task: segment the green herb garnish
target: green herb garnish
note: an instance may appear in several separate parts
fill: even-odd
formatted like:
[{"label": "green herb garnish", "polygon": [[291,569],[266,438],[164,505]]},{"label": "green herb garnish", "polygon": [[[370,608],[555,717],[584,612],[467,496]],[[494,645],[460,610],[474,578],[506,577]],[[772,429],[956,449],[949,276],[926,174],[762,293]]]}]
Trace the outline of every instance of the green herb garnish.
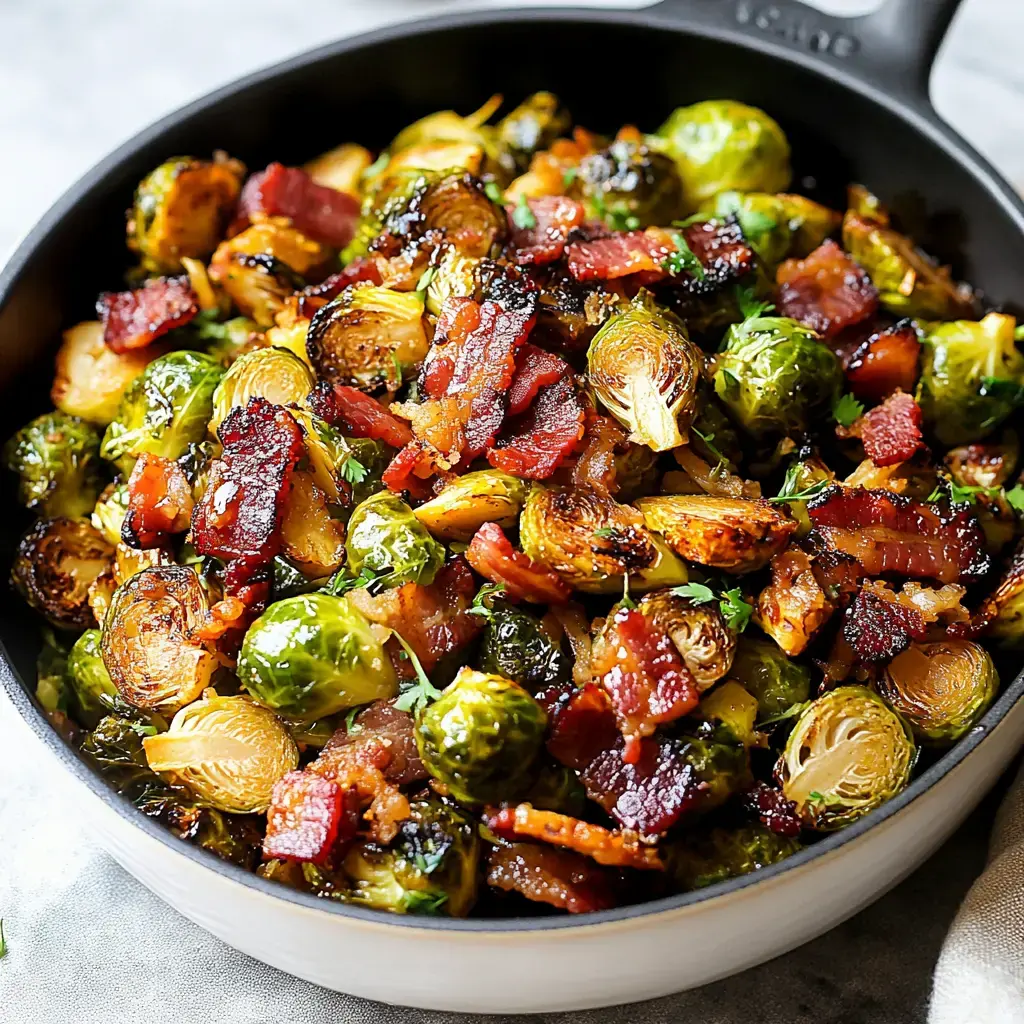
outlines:
[{"label": "green herb garnish", "polygon": [[519,201],[513,212],[512,217],[513,223],[519,228],[523,230],[528,230],[536,227],[537,223],[536,217],[530,208],[525,193],[521,193],[519,199]]},{"label": "green herb garnish", "polygon": [[864,406],[852,394],[846,393],[839,398],[834,405],[832,411],[833,416],[837,423],[844,427],[850,427],[864,412]]}]

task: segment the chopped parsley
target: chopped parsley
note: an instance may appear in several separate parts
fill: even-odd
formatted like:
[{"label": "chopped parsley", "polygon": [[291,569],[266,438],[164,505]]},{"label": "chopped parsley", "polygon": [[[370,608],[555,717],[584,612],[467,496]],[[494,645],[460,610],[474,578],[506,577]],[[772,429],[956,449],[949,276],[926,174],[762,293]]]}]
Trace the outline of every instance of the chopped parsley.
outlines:
[{"label": "chopped parsley", "polygon": [[662,262],[662,268],[674,277],[686,272],[690,273],[696,280],[703,280],[705,276],[705,271],[703,266],[688,244],[684,236],[679,232],[673,232],[671,236],[673,242],[676,246],[676,252],[670,254]]},{"label": "chopped parsley", "polygon": [[506,591],[505,583],[485,583],[477,593],[467,613],[480,616],[485,619],[489,620],[493,618],[493,598],[503,595]]},{"label": "chopped parsley", "polygon": [[844,427],[850,427],[864,412],[864,405],[856,400],[852,394],[846,393],[839,398],[834,405],[832,411],[833,416],[837,423]]},{"label": "chopped parsley", "polygon": [[[969,485],[960,485],[950,478],[939,483],[925,501],[932,502],[940,501],[944,496],[948,498],[951,504],[975,504],[979,495],[990,497],[996,497],[1002,493],[1002,487],[988,487]],[[1024,489],[1020,497],[1024,498]]]},{"label": "chopped parsley", "polygon": [[629,589],[629,575],[627,572],[624,576],[623,585],[623,595],[620,602],[621,606],[631,610],[635,610],[637,606],[631,597]]},{"label": "chopped parsley", "polygon": [[504,197],[501,189],[496,182],[490,181],[485,184],[484,189],[486,195],[493,203],[504,206]]},{"label": "chopped parsley", "polygon": [[776,219],[762,211],[754,210],[745,210],[736,209],[736,216],[745,237],[750,240],[752,236],[765,234],[775,229],[778,223]]},{"label": "chopped parsley", "polygon": [[613,231],[634,231],[640,229],[640,222],[639,218],[632,214],[626,206],[620,203],[608,212],[607,217],[607,222]]},{"label": "chopped parsley", "polygon": [[436,893],[414,890],[407,890],[402,897],[402,904],[405,910],[411,913],[429,915],[439,914],[442,907],[449,897],[447,893]]},{"label": "chopped parsley", "polygon": [[613,539],[615,536],[615,529],[612,527],[597,527],[593,532],[594,536],[601,539]]},{"label": "chopped parsley", "polygon": [[394,702],[394,707],[399,710],[414,713],[441,696],[441,691],[432,685],[415,653],[400,634],[393,630],[392,634],[399,642],[412,665],[416,674],[416,682],[402,693]]},{"label": "chopped parsley", "polygon": [[750,320],[755,320],[762,317],[766,314],[774,311],[775,307],[769,302],[758,299],[754,287],[745,285],[736,285],[734,290],[739,310],[745,321]]},{"label": "chopped parsley", "polygon": [[340,475],[346,481],[351,484],[355,484],[363,482],[366,478],[369,471],[360,461],[350,454],[340,468]]},{"label": "chopped parsley", "polygon": [[704,584],[694,582],[690,582],[676,587],[671,590],[671,594],[690,600],[694,604],[705,604],[715,600],[716,596],[713,590],[708,586]]},{"label": "chopped parsley", "polygon": [[705,434],[695,427],[691,426],[690,429],[700,440],[712,455],[714,457],[718,459],[719,465],[716,469],[722,470],[729,462],[723,452],[712,443],[715,437],[714,433]]},{"label": "chopped parsley", "polygon": [[807,501],[820,494],[830,486],[831,480],[823,479],[810,484],[803,488],[797,487],[797,479],[800,469],[800,463],[795,463],[788,468],[781,490],[777,496],[767,499],[773,503],[785,503],[803,501]]},{"label": "chopped parsley", "polygon": [[339,596],[353,589],[368,587],[375,582],[379,574],[368,566],[364,565],[357,576],[349,575],[346,569],[339,570],[324,586],[321,592],[335,596]]},{"label": "chopped parsley", "polygon": [[359,705],[349,710],[345,718],[346,733],[350,735],[356,734],[362,731],[362,726],[358,724],[354,721],[365,705]]},{"label": "chopped parsley", "polygon": [[1018,484],[1010,490],[1006,492],[1005,497],[1012,508],[1019,512],[1024,512],[1024,487]]},{"label": "chopped parsley", "polygon": [[0,959],[4,958],[8,952],[8,947],[5,939],[3,927],[3,919],[0,917]]},{"label": "chopped parsley", "polygon": [[519,201],[512,214],[513,223],[519,228],[523,230],[528,230],[536,227],[537,223],[536,217],[529,206],[525,193],[521,193],[519,199]]},{"label": "chopped parsley", "polygon": [[433,266],[429,266],[422,274],[418,280],[416,290],[417,294],[425,294],[437,273],[437,268]]},{"label": "chopped parsley", "polygon": [[736,633],[742,633],[748,624],[753,612],[753,606],[744,599],[742,592],[739,588],[734,588],[723,593],[720,600],[720,609],[727,626]]}]

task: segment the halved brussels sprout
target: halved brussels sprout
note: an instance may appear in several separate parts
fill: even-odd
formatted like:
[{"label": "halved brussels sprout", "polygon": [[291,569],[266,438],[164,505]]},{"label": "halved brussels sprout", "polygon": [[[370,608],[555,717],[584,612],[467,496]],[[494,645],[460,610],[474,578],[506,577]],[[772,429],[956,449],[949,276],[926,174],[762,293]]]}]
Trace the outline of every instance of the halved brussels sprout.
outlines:
[{"label": "halved brussels sprout", "polygon": [[298,766],[299,754],[296,744],[280,719],[271,711],[245,696],[218,696],[213,689],[204,691],[201,699],[178,711],[166,732],[144,738],[143,745],[149,767],[216,809],[231,813],[262,813],[268,809],[274,784],[285,774]]},{"label": "halved brussels sprout", "polygon": [[51,391],[51,400],[60,411],[104,427],[115,417],[121,397],[129,386],[160,351],[159,345],[115,354],[105,343],[102,323],[87,320],[64,332],[63,341],[56,358],[56,372]]},{"label": "halved brussels sprout", "polygon": [[999,689],[999,676],[989,653],[982,646],[968,641],[944,640],[939,642],[924,644],[914,643],[888,665],[878,682],[879,692],[908,723],[919,741],[925,745],[948,746],[966,734],[988,708]]},{"label": "halved brussels sprout", "polygon": [[805,666],[787,657],[774,641],[748,636],[740,638],[731,673],[758,702],[759,721],[780,718],[809,699],[811,683],[810,673]]},{"label": "halved brussels sprout", "polygon": [[220,380],[213,395],[213,411],[208,427],[209,435],[215,436],[220,425],[233,409],[246,406],[252,397],[261,397],[276,405],[298,404],[306,400],[315,383],[314,377],[304,362],[288,350],[270,347],[247,352],[234,361]]},{"label": "halved brussels sprout", "polygon": [[446,245],[440,259],[429,273],[425,302],[426,311],[437,317],[448,298],[473,297],[477,286],[476,270],[481,264],[481,260],[463,255],[454,245]]},{"label": "halved brussels sprout", "polygon": [[661,452],[686,443],[686,433],[696,412],[696,399],[703,363],[702,353],[688,338],[683,323],[666,311],[657,307],[646,293],[641,292],[628,307],[612,315],[592,340],[588,353],[588,380],[598,398],[618,421],[631,431],[630,440]]},{"label": "halved brussels sprout", "polygon": [[101,457],[115,462],[125,476],[129,475],[137,457],[145,452],[174,460],[185,454],[189,445],[204,440],[213,410],[213,395],[225,369],[208,355],[182,349],[153,360],[125,392],[115,418],[106,429],[100,448]]},{"label": "halved brussels sprout", "polygon": [[818,697],[805,709],[790,734],[775,771],[787,799],[793,801],[804,825],[823,832],[840,829],[885,803],[906,787],[918,754],[911,731],[903,719],[876,694],[862,686],[841,686]]},{"label": "halved brussels sprout", "polygon": [[111,565],[114,550],[86,519],[57,518],[37,521],[19,543],[11,573],[12,582],[27,603],[56,626],[71,629],[86,628],[94,623],[88,599],[89,586]]},{"label": "halved brussels sprout", "polygon": [[102,660],[101,643],[101,631],[97,629],[86,629],[77,640],[68,655],[67,675],[72,687],[80,713],[85,723],[95,722],[118,706],[119,694]]},{"label": "halved brussels sprout", "polygon": [[994,440],[985,444],[972,444],[956,447],[947,452],[943,461],[954,481],[962,487],[999,488],[1008,482],[1017,466],[1020,456],[1020,443],[1015,429],[1005,429],[998,441]]},{"label": "halved brussels sprout", "polygon": [[783,512],[766,501],[738,498],[724,498],[707,495],[664,495],[637,499],[636,504],[648,528],[662,535],[673,550],[685,559],[736,574],[746,573],[762,568],[771,558],[785,547],[796,528],[796,523]]},{"label": "halved brussels sprout", "polygon": [[737,742],[749,747],[758,745],[762,738],[755,728],[759,709],[757,699],[741,685],[733,680],[727,680],[703,696],[696,714],[707,721],[716,722],[725,727]]},{"label": "halved brussels sprout", "polygon": [[438,699],[418,713],[416,725],[416,741],[424,766],[456,800],[471,804],[513,799],[528,786],[533,763],[541,748],[547,715],[525,689],[508,679],[463,668]]},{"label": "halved brussels sprout", "polygon": [[695,604],[664,589],[644,596],[639,604],[639,609],[655,630],[664,633],[670,637],[701,691],[705,690],[729,673],[736,652],[737,640],[736,634],[728,628],[716,603]]},{"label": "halved brussels sprout", "polygon": [[133,707],[171,714],[196,699],[209,684],[218,663],[216,655],[195,637],[195,632],[205,621],[209,608],[207,596],[196,572],[190,566],[162,565],[143,569],[117,589],[103,623],[101,647],[104,664],[122,699]]},{"label": "halved brussels sprout", "polygon": [[181,268],[181,257],[205,258],[213,252],[231,216],[240,193],[245,169],[241,162],[218,155],[212,162],[188,157],[175,157],[166,161],[142,180],[137,189],[133,208],[129,212],[127,230],[129,247],[140,254],[143,269],[152,274],[171,273]]},{"label": "halved brussels sprout", "polygon": [[1015,345],[1016,318],[1004,314],[990,313],[979,322],[969,321],[929,324],[923,340],[921,371],[916,397],[923,411],[926,423],[940,441],[948,445],[976,441],[986,436],[1007,419],[1017,406],[1020,389],[1024,386],[1024,356]]},{"label": "halved brussels sprout", "polygon": [[89,514],[104,484],[102,463],[99,457],[100,438],[96,428],[79,418],[60,412],[53,412],[38,417],[25,426],[6,443],[3,460],[8,468],[19,475],[18,497],[22,504],[44,516],[65,516],[73,518]]},{"label": "halved brussels sprout", "polygon": [[508,234],[508,219],[504,206],[493,202],[486,192],[482,180],[469,174],[455,174],[446,176],[428,187],[416,203],[416,210],[424,231],[440,231],[448,243],[466,258],[481,258],[489,255],[495,245],[500,244]]},{"label": "halved brussels sprout", "polygon": [[682,892],[701,888],[755,871],[780,861],[801,849],[801,844],[797,839],[779,835],[760,825],[748,825],[733,829],[719,828],[688,834],[685,839],[668,844],[665,856],[668,875]]},{"label": "halved brussels sprout", "polygon": [[304,165],[304,169],[317,184],[357,196],[361,194],[362,179],[365,171],[372,165],[373,156],[365,147],[352,143],[345,143],[324,153]]},{"label": "halved brussels sprout", "polygon": [[373,571],[385,586],[396,586],[409,581],[429,585],[445,561],[445,548],[430,536],[426,528],[416,517],[411,508],[396,495],[388,491],[381,491],[367,498],[356,507],[348,523],[347,561],[350,570],[357,576],[365,568]]},{"label": "halved brussels sprout", "polygon": [[414,373],[427,352],[428,344],[423,317],[424,310],[423,297],[419,292],[399,292],[367,283],[349,287],[340,296],[317,311],[310,325],[307,340],[307,353],[319,376],[333,383],[354,386],[368,391],[389,383],[394,390],[400,384],[404,375]]},{"label": "halved brussels sprout", "polygon": [[565,654],[557,640],[549,636],[540,620],[527,612],[500,601],[495,603],[488,616],[481,643],[480,666],[484,672],[511,679],[532,693],[556,684],[569,681],[572,676],[572,659]]},{"label": "halved brussels sprout", "polygon": [[820,417],[828,414],[840,394],[843,382],[842,366],[830,349],[819,341],[815,333],[790,318],[756,317],[730,327],[716,360],[714,380],[715,391],[741,426],[752,436],[790,434],[806,430]]},{"label": "halved brussels sprout", "polygon": [[675,161],[683,181],[686,198],[694,209],[718,193],[729,190],[753,192],[781,192],[789,185],[791,177],[789,144],[780,126],[762,110],[732,100],[709,100],[675,109],[658,131],[655,139]]},{"label": "halved brussels sprout", "polygon": [[994,639],[998,647],[1015,650],[1024,648],[1024,541],[1018,546],[993,592],[987,597],[977,616],[988,623],[985,636]]},{"label": "halved brussels sprout", "polygon": [[248,629],[238,659],[237,674],[241,683],[257,701],[283,715],[303,721],[312,721],[370,701],[393,697],[398,689],[395,673],[377,630],[343,597],[315,593],[290,597],[273,603]]},{"label": "halved brussels sprout", "polygon": [[499,139],[514,160],[518,170],[526,170],[534,152],[545,149],[560,136],[568,132],[571,125],[571,115],[562,106],[557,96],[549,92],[540,91],[531,95],[497,123],[496,128]]},{"label": "halved brussels sprout", "polygon": [[468,473],[456,478],[435,497],[414,509],[414,515],[433,534],[448,540],[468,542],[483,523],[495,522],[504,528],[514,527],[530,487],[529,483],[500,470],[488,469]]},{"label": "halved brussels sprout", "polygon": [[331,575],[341,567],[345,558],[345,526],[332,515],[326,494],[315,483],[314,475],[309,470],[296,470],[292,476],[292,485],[281,522],[282,552],[287,559],[306,576],[315,579]]}]

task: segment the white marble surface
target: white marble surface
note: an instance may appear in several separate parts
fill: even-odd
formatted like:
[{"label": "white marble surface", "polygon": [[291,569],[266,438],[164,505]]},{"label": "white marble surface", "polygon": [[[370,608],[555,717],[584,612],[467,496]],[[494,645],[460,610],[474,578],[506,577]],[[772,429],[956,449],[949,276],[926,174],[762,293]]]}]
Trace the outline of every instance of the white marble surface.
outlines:
[{"label": "white marble surface", "polygon": [[[441,1021],[441,1016],[393,1010],[332,996],[272,971],[260,971],[166,909],[118,869],[79,828],[72,791],[0,697],[0,907],[11,952],[0,964],[0,1020],[14,1024],[190,1024],[202,1022]],[[114,146],[162,114],[247,71],[338,36],[399,19],[451,8],[457,4],[403,0],[0,0],[0,255],[12,247],[63,189]],[[577,1015],[576,1021],[734,1024],[754,1019],[789,1024],[900,1024],[922,1020],[930,970],[956,904],[982,863],[990,810],[984,808],[932,862],[894,893],[820,941],[762,968],[692,994],[627,1011]],[[938,110],[1016,182],[1024,183],[1024,65],[1018,60],[1024,22],[1022,0],[966,0],[937,65],[932,92]],[[820,0],[819,6],[840,14],[873,8],[872,0]],[[590,1],[591,6],[642,7],[642,0]]]}]

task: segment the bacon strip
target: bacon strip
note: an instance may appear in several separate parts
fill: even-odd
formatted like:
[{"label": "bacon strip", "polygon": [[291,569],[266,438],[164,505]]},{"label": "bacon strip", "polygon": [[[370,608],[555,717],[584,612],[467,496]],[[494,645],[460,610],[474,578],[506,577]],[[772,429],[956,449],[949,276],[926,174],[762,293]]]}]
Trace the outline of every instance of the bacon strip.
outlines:
[{"label": "bacon strip", "polygon": [[567,241],[573,231],[583,225],[585,214],[583,206],[571,199],[561,196],[545,196],[526,200],[535,222],[531,228],[521,228],[516,224],[513,210],[509,211],[511,242],[515,251],[515,259],[518,264],[538,266],[550,263],[561,258],[564,253]]},{"label": "bacon strip", "polygon": [[466,560],[484,579],[504,585],[507,598],[545,604],[559,604],[568,601],[572,588],[553,572],[539,565],[522,552],[515,550],[499,525],[492,522],[479,527],[466,552]]},{"label": "bacon strip", "polygon": [[924,445],[921,427],[923,417],[921,409],[910,395],[898,391],[889,396],[883,404],[867,412],[853,428],[859,432],[866,455],[878,466],[892,466],[908,460]]},{"label": "bacon strip", "polygon": [[355,835],[353,816],[346,814],[346,792],[336,783],[305,771],[291,771],[275,782],[267,815],[267,828],[263,844],[263,858],[322,864],[329,860],[337,844]]},{"label": "bacon strip", "polygon": [[543,387],[556,383],[571,372],[569,365],[563,359],[527,341],[517,353],[515,372],[509,387],[507,397],[509,414],[515,415],[525,412]]},{"label": "bacon strip", "polygon": [[97,314],[102,322],[105,344],[114,352],[121,353],[147,346],[171,330],[188,324],[199,312],[198,300],[187,276],[156,278],[148,281],[140,288],[128,291],[102,293],[97,300]]},{"label": "bacon strip", "polygon": [[557,849],[536,843],[517,842],[507,846],[494,847],[488,858],[487,881],[491,887],[505,891],[516,891],[532,902],[544,903],[572,914],[592,912],[613,907],[616,903],[609,873],[587,858],[568,850]]},{"label": "bacon strip", "polygon": [[130,546],[142,549],[154,548],[165,542],[171,534],[185,532],[189,527],[194,504],[192,490],[181,468],[175,461],[144,452],[136,462],[128,482],[127,512],[122,525],[122,540]]},{"label": "bacon strip", "polygon": [[412,432],[406,423],[382,407],[375,399],[353,387],[341,385],[331,386],[327,381],[320,381],[308,398],[311,411],[330,425],[341,428],[349,437],[378,439],[393,448],[401,448],[413,440]]},{"label": "bacon strip", "polygon": [[324,752],[351,745],[383,742],[390,752],[391,758],[383,770],[384,778],[397,785],[403,785],[428,779],[428,774],[420,758],[414,735],[414,719],[410,713],[397,709],[392,701],[378,700],[368,706],[355,717],[352,730],[345,724],[338,728],[324,748]]},{"label": "bacon strip", "polygon": [[439,475],[448,475],[448,464],[434,448],[426,442],[413,440],[403,447],[395,456],[382,475],[382,481],[387,488],[396,493],[408,492],[416,500],[426,500],[433,495],[432,484]]}]

